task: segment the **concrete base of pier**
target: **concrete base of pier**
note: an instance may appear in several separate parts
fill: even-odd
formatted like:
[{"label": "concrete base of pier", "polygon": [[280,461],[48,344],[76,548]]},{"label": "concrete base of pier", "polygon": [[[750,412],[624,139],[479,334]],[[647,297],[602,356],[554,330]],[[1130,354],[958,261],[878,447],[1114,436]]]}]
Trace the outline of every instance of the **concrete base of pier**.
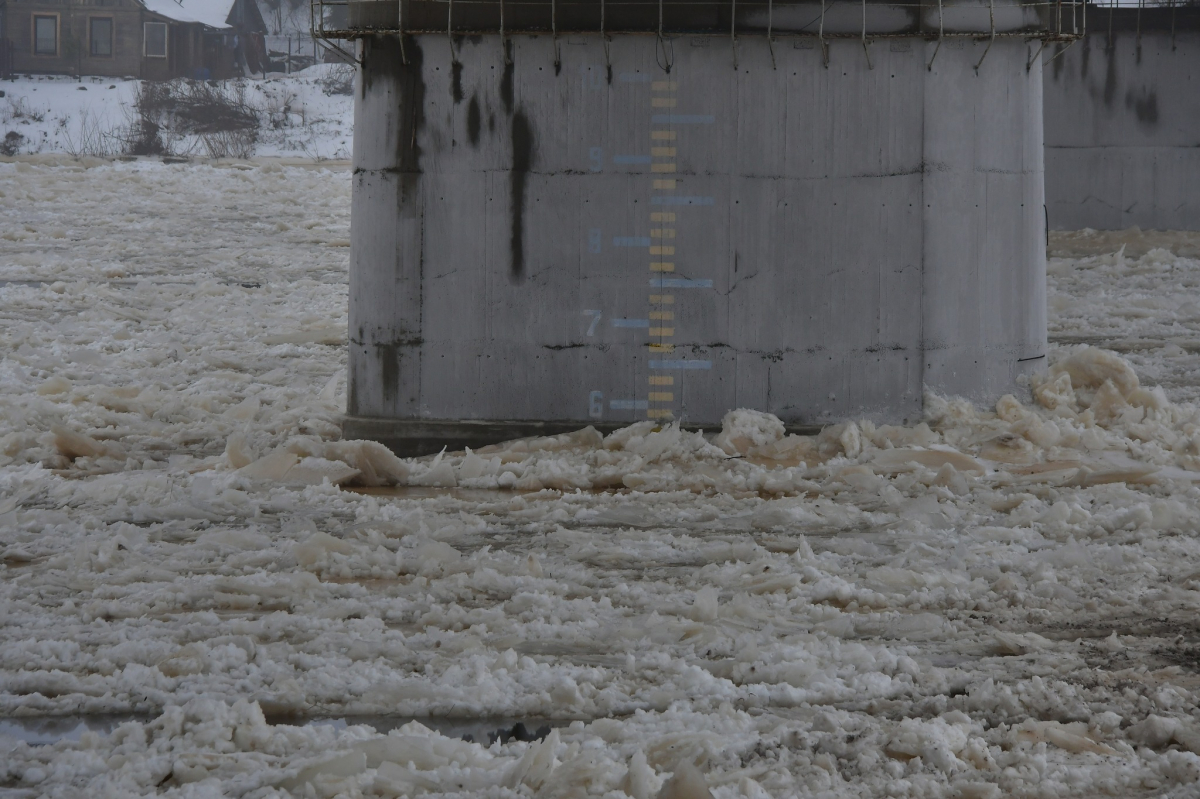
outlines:
[{"label": "concrete base of pier", "polygon": [[828,60],[813,40],[691,36],[660,41],[654,36],[491,37],[417,37],[364,37],[356,107],[351,261],[349,435],[385,439],[401,450],[422,451],[584,426],[618,426],[649,417],[714,428],[729,409],[747,407],[772,412],[791,425],[810,426],[857,418],[913,423],[922,417],[925,388],[986,403],[1018,389],[1017,377],[1044,364],[1046,336],[1042,114],[1042,80],[1035,42],[903,39],[829,44]]}]

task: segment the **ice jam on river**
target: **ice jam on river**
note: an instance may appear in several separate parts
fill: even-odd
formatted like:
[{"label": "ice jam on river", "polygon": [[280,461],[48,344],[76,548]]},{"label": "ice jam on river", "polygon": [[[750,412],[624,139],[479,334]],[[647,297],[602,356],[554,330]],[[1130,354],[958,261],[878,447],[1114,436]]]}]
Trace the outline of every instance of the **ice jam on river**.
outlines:
[{"label": "ice jam on river", "polygon": [[[1200,261],[1189,237],[1084,234],[1062,237],[1050,270],[1052,349],[1045,372],[989,409],[936,397],[924,423],[906,429],[856,421],[810,437],[787,436],[774,416],[734,411],[715,437],[640,422],[604,438],[593,430],[416,460],[397,459],[377,444],[342,441],[349,169],[256,163],[179,165],[94,162],[0,163],[0,719],[0,794],[6,796],[222,796],[719,797],[850,796],[993,797],[1196,796],[1200,779],[1200,406]],[[11,732],[20,720],[119,714],[111,728],[38,744]],[[547,719],[548,733],[471,741],[443,731],[447,720]],[[416,719],[381,734],[375,726],[303,722],[368,715]]]}]

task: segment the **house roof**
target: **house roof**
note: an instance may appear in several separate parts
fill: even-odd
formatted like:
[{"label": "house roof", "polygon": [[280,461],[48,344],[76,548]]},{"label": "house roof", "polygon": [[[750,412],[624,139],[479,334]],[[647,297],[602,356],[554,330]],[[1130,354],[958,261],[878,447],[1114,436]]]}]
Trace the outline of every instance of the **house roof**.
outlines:
[{"label": "house roof", "polygon": [[151,12],[179,22],[197,22],[214,29],[227,29],[232,27],[227,21],[237,0],[141,0],[144,6]]}]

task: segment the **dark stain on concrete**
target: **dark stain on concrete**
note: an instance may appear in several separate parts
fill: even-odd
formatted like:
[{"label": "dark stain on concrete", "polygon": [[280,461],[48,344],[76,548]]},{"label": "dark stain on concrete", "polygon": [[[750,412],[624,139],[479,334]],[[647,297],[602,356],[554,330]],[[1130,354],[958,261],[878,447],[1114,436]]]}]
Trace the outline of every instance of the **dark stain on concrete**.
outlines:
[{"label": "dark stain on concrete", "polygon": [[377,356],[380,362],[383,398],[385,405],[393,405],[398,394],[400,373],[399,362],[400,354],[398,349],[394,345],[381,344],[377,346]]},{"label": "dark stain on concrete", "polygon": [[515,281],[523,277],[524,267],[524,217],[527,182],[528,175],[532,167],[534,152],[534,133],[523,110],[517,110],[512,119],[512,166],[510,176],[510,276]]},{"label": "dark stain on concrete", "polygon": [[496,125],[495,122],[495,117],[493,113],[489,113],[488,122],[488,129],[490,133],[494,134]]},{"label": "dark stain on concrete", "polygon": [[[400,114],[399,129],[396,141],[397,150],[395,160],[397,171],[420,173],[422,152],[418,142],[418,133],[426,126],[424,113],[426,88],[422,69],[423,53],[415,37],[405,36],[404,52],[408,59],[408,65],[400,67],[398,82],[398,91],[401,107],[408,106],[410,114]],[[387,39],[388,46],[375,45],[384,64],[394,64],[401,61],[395,39]]]},{"label": "dark stain on concrete", "polygon": [[1081,77],[1085,79],[1088,74],[1091,50],[1091,43],[1092,37],[1085,35],[1082,42],[1081,69]]},{"label": "dark stain on concrete", "polygon": [[1062,74],[1065,65],[1065,61],[1061,56],[1066,45],[1060,44],[1056,45],[1055,54],[1052,60],[1053,61],[1052,76],[1055,81],[1059,80]]},{"label": "dark stain on concrete", "polygon": [[467,119],[467,128],[468,138],[472,147],[477,147],[480,139],[481,117],[480,107],[477,96],[473,94],[468,106]]},{"label": "dark stain on concrete", "polygon": [[1103,96],[1103,100],[1106,107],[1111,107],[1115,99],[1117,84],[1117,68],[1116,64],[1117,56],[1115,47],[1109,47],[1106,52],[1107,63]]},{"label": "dark stain on concrete", "polygon": [[504,44],[505,60],[501,79],[500,94],[506,113],[511,114],[513,110],[514,98],[514,66],[512,60],[512,47],[511,40],[506,40]]},{"label": "dark stain on concrete", "polygon": [[374,82],[374,63],[376,45],[385,40],[380,37],[364,37],[362,45],[361,57],[362,61],[358,79],[359,99],[364,99],[367,95]]},{"label": "dark stain on concrete", "polygon": [[452,80],[451,88],[453,101],[456,105],[462,102],[464,95],[462,87],[462,73],[463,65],[455,57],[451,64]]},{"label": "dark stain on concrete", "polygon": [[1148,126],[1156,126],[1159,119],[1159,113],[1156,90],[1150,89],[1144,89],[1136,94],[1131,89],[1126,93],[1125,102],[1126,107],[1133,110],[1139,122]]},{"label": "dark stain on concrete", "polygon": [[375,342],[376,354],[380,364],[383,399],[385,404],[390,405],[396,401],[400,389],[401,371],[401,361],[404,349],[419,348],[424,342],[419,336],[387,342]]}]

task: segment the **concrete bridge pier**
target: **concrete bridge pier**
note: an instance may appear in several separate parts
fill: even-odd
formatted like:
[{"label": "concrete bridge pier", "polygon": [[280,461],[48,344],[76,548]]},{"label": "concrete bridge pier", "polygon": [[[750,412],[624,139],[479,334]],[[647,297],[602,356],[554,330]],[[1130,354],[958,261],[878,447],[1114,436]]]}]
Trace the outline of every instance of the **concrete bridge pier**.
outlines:
[{"label": "concrete bridge pier", "polygon": [[1041,64],[1024,38],[935,40],[918,34],[873,40],[827,39],[828,63],[814,38],[766,40],[763,36],[677,35],[664,42],[647,35],[522,35],[445,36],[405,36],[365,35],[358,40],[363,67],[356,90],[350,308],[350,385],[345,435],[383,440],[399,452],[416,453],[595,425],[605,431],[647,418],[715,428],[733,407],[768,410],[796,429],[855,418],[914,423],[922,416],[924,388],[985,403],[1018,389],[1016,378],[1044,363],[1046,336]]}]

